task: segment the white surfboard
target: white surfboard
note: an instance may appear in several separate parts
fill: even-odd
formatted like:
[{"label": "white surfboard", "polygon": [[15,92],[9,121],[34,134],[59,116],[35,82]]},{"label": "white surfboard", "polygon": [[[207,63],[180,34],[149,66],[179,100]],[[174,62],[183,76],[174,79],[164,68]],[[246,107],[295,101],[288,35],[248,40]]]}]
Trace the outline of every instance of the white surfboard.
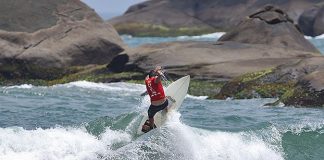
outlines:
[{"label": "white surfboard", "polygon": [[[159,112],[154,116],[154,120],[156,127],[160,127],[165,123],[168,113],[172,111],[173,110],[178,110],[178,109],[181,105],[187,93],[189,85],[190,79],[190,75],[183,77],[172,83],[165,89],[165,93],[169,100],[168,112],[165,110]],[[137,134],[143,134],[145,133],[141,131],[142,127],[142,126],[148,118],[147,111],[143,113],[143,117],[137,131]]]}]

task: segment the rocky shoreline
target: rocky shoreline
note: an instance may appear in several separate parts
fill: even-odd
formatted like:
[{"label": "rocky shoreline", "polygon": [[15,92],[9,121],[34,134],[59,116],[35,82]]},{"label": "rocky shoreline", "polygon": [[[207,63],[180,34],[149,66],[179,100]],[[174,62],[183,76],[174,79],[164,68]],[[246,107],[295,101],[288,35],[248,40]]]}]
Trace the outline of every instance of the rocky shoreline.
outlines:
[{"label": "rocky shoreline", "polygon": [[[188,94],[199,96],[207,96],[212,99],[218,99],[235,98],[239,99],[254,98],[278,98],[277,104],[281,102],[288,106],[319,107],[324,107],[324,59],[316,48],[306,40],[294,21],[298,16],[290,17],[291,11],[287,12],[277,7],[269,5],[256,9],[247,16],[242,18],[239,24],[231,27],[217,42],[170,42],[158,44],[147,44],[133,49],[124,44],[116,31],[109,23],[105,22],[90,8],[78,0],[61,0],[49,3],[45,0],[36,5],[26,6],[22,9],[23,13],[18,14],[13,10],[7,14],[14,20],[11,26],[0,24],[0,85],[7,85],[30,84],[47,86],[81,80],[109,83],[121,81],[135,83],[142,83],[146,73],[157,65],[163,65],[171,80],[189,74],[192,78]],[[194,32],[186,27],[190,26],[205,30],[211,29],[210,25],[204,24],[200,21],[193,21],[183,28],[166,28],[158,25],[147,25],[154,31],[145,33],[153,37],[156,32],[167,35],[171,32],[178,35],[188,34],[190,31],[193,35],[204,33],[198,30]],[[186,19],[185,15],[178,13],[179,6],[188,7],[183,4],[172,4],[168,1],[162,0],[158,4],[157,13],[161,9],[171,9],[181,18]],[[130,8],[128,13],[133,13],[151,6],[156,6],[155,1],[147,1],[144,6],[136,5]],[[12,1],[0,1],[2,6],[11,5],[18,8],[20,3]],[[29,20],[35,19],[40,20],[32,24],[20,22],[19,16]],[[128,27],[147,30],[144,26],[124,24]],[[48,16],[44,19],[37,19],[37,14],[42,14]],[[305,4],[310,5],[318,1],[310,3],[302,1],[295,4]],[[286,2],[283,8],[290,6],[290,1]],[[233,6],[241,5],[233,0]],[[3,22],[7,21],[6,17],[0,17]],[[31,11],[36,10],[40,12],[36,14]],[[41,10],[45,6],[50,9]],[[316,10],[317,15],[322,12]],[[201,11],[208,8],[203,7]]]},{"label": "rocky shoreline", "polygon": [[279,7],[285,11],[292,21],[297,23],[306,36],[315,36],[324,34],[323,25],[324,13],[324,3],[320,0],[282,0],[278,1],[274,0],[211,0],[207,1],[193,0],[180,1],[166,0],[159,0],[157,1],[147,1],[131,6],[122,16],[116,17],[108,21],[108,22],[112,24],[120,34],[127,34],[135,36],[167,36],[190,35],[198,35],[217,32],[227,32],[231,30],[245,18],[264,6],[270,4]]}]

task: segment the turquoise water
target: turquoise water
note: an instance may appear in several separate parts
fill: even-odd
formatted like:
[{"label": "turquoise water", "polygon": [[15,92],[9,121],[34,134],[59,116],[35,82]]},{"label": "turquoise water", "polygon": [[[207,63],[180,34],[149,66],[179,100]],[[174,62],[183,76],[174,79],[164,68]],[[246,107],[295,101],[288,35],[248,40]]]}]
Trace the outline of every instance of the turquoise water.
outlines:
[{"label": "turquoise water", "polygon": [[[125,35],[121,36],[125,43],[132,47],[136,47],[145,44],[153,44],[165,42],[176,41],[216,41],[225,33],[221,32],[218,32],[220,33],[215,33],[198,36],[190,36],[170,37],[134,37],[127,35]],[[305,38],[311,42],[314,46],[318,48],[319,51],[323,54],[324,54],[324,35],[320,35],[322,36],[314,37],[315,38],[305,36]]]},{"label": "turquoise water", "polygon": [[323,54],[324,54],[324,36],[320,38],[310,38],[308,39],[314,46],[318,48],[319,51]]},{"label": "turquoise water", "polygon": [[198,36],[188,36],[170,37],[133,37],[129,35],[122,35],[121,37],[123,40],[128,46],[135,47],[145,44],[154,44],[166,42],[179,41],[215,41],[221,37],[224,33],[225,32],[218,32],[220,33],[215,33]]},{"label": "turquoise water", "polygon": [[75,159],[79,160],[114,159],[159,159],[202,160],[279,160],[283,159],[294,160],[314,159],[319,160],[324,159],[324,109],[284,107],[280,106],[272,107],[263,107],[265,103],[272,102],[276,99],[226,100],[207,100],[203,97],[197,97],[188,95],[179,111],[171,113],[166,125],[141,136],[135,134],[141,117],[141,113],[146,111],[149,104],[147,96],[143,98],[138,95],[146,89],[143,85],[124,83],[95,83],[82,81],[46,87],[27,85],[4,87],[0,87],[0,160],[50,160]]}]

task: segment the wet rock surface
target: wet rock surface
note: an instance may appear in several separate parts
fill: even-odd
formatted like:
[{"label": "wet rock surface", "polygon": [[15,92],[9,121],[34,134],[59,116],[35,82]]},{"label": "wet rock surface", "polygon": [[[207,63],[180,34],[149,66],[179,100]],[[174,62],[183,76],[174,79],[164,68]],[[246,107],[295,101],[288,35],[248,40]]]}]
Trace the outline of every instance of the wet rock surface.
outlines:
[{"label": "wet rock surface", "polygon": [[90,8],[78,0],[60,0],[56,1],[42,0],[36,2],[32,1],[14,0],[10,1],[0,1],[1,10],[0,23],[0,74],[7,78],[31,78],[52,79],[68,72],[68,67],[79,66],[83,66],[91,64],[104,64],[109,63],[114,56],[123,51],[123,44],[119,36],[115,30],[110,24],[103,22],[101,18]]},{"label": "wet rock surface", "polygon": [[268,4],[278,6],[284,10],[296,23],[300,15],[306,10],[322,2],[321,0],[255,0],[206,0],[202,1],[198,0],[188,0],[184,1],[168,0],[157,0],[155,1],[147,1],[134,5],[127,10],[124,15],[109,20],[121,34],[128,34],[142,36],[175,36],[183,34],[190,35],[215,32],[218,31],[229,31],[239,23],[241,19],[253,13],[258,9]]},{"label": "wet rock surface", "polygon": [[305,34],[306,35],[314,37],[320,35],[324,34],[324,3],[321,3],[303,12],[298,21],[298,25],[299,25],[301,29]]}]

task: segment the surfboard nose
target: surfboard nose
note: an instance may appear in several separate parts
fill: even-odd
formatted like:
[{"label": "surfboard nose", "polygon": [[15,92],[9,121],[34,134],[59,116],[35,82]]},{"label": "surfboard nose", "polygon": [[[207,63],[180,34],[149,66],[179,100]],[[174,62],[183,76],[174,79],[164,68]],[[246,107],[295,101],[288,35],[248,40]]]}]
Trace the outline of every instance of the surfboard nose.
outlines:
[{"label": "surfboard nose", "polygon": [[188,75],[181,78],[182,79],[183,79],[187,81],[190,80],[190,75]]}]

